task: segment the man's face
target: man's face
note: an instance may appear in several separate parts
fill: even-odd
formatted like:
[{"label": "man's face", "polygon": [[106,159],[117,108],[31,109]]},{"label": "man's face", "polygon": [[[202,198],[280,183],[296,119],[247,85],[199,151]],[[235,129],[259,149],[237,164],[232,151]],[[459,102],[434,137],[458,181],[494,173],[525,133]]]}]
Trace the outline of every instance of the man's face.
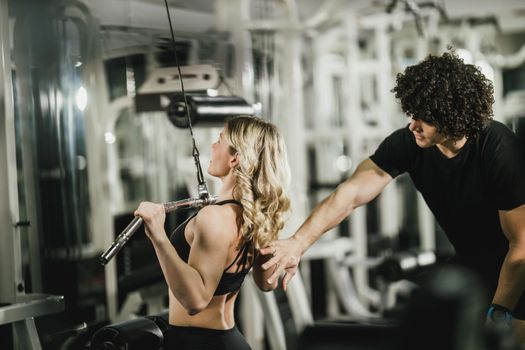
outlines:
[{"label": "man's face", "polygon": [[409,130],[414,134],[417,145],[422,148],[427,148],[444,142],[446,139],[445,135],[437,132],[437,128],[421,120],[412,118],[409,126]]}]

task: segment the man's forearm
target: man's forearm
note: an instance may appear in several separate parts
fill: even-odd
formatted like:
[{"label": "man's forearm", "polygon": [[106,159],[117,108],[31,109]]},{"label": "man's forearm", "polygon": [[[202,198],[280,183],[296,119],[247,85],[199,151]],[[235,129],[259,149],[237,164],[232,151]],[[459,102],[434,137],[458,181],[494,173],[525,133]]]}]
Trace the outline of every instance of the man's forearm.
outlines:
[{"label": "man's forearm", "polygon": [[301,253],[303,253],[321,237],[326,232],[340,223],[345,218],[353,212],[354,208],[353,204],[354,202],[350,193],[342,193],[341,187],[339,188],[317,205],[304,223],[292,237],[294,239],[298,241],[301,248]]},{"label": "man's forearm", "polygon": [[496,292],[493,299],[493,303],[501,305],[511,310],[514,309],[525,288],[525,249],[522,247],[515,247],[511,246],[504,261],[501,269]]}]

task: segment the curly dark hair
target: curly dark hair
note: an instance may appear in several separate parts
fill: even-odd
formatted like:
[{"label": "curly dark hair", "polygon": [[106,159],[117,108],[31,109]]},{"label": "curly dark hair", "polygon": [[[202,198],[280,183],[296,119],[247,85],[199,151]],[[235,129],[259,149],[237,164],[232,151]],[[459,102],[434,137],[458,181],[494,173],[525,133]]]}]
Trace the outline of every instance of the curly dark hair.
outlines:
[{"label": "curly dark hair", "polygon": [[402,109],[409,117],[421,120],[436,127],[438,131],[453,140],[458,140],[464,137],[476,139],[492,118],[493,114],[492,106],[494,102],[492,82],[484,76],[476,65],[467,64],[452,51],[439,56],[430,55],[417,65],[407,67],[404,73],[397,74],[395,87],[391,90],[400,101]]}]

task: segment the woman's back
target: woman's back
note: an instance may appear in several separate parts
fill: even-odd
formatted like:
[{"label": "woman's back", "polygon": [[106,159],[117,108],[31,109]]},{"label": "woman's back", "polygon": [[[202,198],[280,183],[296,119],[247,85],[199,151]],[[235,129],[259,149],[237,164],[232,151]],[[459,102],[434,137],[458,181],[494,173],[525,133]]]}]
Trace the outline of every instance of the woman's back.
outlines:
[{"label": "woman's back", "polygon": [[[197,314],[190,315],[187,310],[170,291],[169,295],[170,315],[170,325],[189,326],[216,329],[232,329],[235,323],[233,318],[234,304],[241,284],[253,263],[253,247],[250,242],[246,242],[239,233],[239,224],[242,213],[242,207],[238,201],[230,201],[219,202],[202,210],[179,227],[172,235],[171,240],[182,259],[187,254],[187,261],[189,265],[201,263],[195,259],[204,259],[206,264],[222,266],[223,273],[218,282],[214,295],[208,305]],[[227,242],[226,261],[212,261],[209,257],[198,254],[191,254],[192,245],[196,235],[205,235],[209,232],[200,232],[210,227],[220,227]]]}]

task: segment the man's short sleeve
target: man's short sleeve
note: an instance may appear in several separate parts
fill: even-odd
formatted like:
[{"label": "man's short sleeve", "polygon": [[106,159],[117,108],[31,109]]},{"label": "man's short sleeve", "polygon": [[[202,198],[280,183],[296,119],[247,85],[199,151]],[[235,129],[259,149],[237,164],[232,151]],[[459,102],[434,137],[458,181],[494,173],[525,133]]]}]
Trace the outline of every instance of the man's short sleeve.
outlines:
[{"label": "man's short sleeve", "polygon": [[483,143],[482,156],[485,176],[489,192],[498,209],[503,210],[510,210],[525,204],[525,160],[523,147],[512,132],[502,124],[494,122],[491,126]]},{"label": "man's short sleeve", "polygon": [[393,178],[409,170],[409,168],[413,160],[414,153],[418,146],[415,143],[414,137],[407,127],[405,127],[394,132],[385,139],[384,139],[375,152],[370,158],[376,165],[386,172]]}]

